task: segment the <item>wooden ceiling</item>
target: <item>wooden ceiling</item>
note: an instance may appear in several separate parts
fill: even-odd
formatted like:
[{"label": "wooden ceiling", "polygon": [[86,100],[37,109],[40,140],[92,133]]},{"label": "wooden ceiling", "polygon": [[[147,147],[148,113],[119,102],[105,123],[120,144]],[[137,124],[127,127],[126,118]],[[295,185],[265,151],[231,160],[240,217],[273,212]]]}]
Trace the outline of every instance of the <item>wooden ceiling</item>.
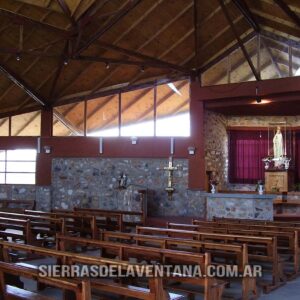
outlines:
[{"label": "wooden ceiling", "polygon": [[[294,0],[17,0],[0,0],[0,117],[39,109],[44,106],[57,106],[110,95],[116,92],[151,86],[154,84],[196,75],[205,71],[240,47],[244,51],[243,44],[250,40],[259,32],[261,36],[273,38],[278,57],[278,63],[284,72],[286,50],[277,50],[282,46],[275,41],[282,41],[291,45],[295,48],[300,48],[300,0]],[[236,59],[243,60],[245,68],[250,71],[245,80],[258,79],[254,69],[247,65],[247,61],[244,54]],[[217,79],[214,84],[223,79]]]}]

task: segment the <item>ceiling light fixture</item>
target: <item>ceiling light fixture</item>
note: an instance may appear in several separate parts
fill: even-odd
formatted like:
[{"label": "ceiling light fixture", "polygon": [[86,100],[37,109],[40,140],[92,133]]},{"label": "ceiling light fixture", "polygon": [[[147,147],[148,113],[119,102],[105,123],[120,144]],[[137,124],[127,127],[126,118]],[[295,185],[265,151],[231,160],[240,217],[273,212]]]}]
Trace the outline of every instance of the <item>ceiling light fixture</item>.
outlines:
[{"label": "ceiling light fixture", "polygon": [[21,57],[19,53],[16,55],[16,60],[19,61],[21,60]]},{"label": "ceiling light fixture", "polygon": [[257,104],[261,103],[262,99],[261,98],[258,94],[258,87],[256,87],[256,98],[255,96],[256,102]]},{"label": "ceiling light fixture", "polygon": [[108,69],[110,68],[110,66],[109,62],[106,62],[105,64],[105,68]]},{"label": "ceiling light fixture", "polygon": [[65,58],[63,63],[64,63],[65,66],[69,65],[68,64],[68,60],[69,59]]},{"label": "ceiling light fixture", "polygon": [[145,67],[143,66],[141,66],[141,69],[140,69],[143,74],[145,71]]}]

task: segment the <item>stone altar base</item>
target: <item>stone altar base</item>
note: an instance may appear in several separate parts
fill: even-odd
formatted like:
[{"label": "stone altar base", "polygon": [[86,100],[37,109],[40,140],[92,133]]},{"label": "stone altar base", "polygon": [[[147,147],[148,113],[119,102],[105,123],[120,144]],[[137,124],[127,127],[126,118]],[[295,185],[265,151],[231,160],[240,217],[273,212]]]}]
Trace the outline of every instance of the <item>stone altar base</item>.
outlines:
[{"label": "stone altar base", "polygon": [[211,220],[215,217],[222,218],[252,219],[261,220],[266,220],[273,221],[273,199],[277,196],[275,195],[242,194],[236,193],[215,193],[217,194],[206,193],[206,216],[207,220]]}]

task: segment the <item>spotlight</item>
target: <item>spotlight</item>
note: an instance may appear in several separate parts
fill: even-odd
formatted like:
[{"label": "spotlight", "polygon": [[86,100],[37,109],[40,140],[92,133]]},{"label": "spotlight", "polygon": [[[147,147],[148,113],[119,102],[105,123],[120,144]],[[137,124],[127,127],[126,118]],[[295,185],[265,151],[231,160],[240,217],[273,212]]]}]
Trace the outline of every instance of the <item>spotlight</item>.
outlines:
[{"label": "spotlight", "polygon": [[109,62],[105,63],[105,68],[108,69],[110,68],[110,64],[108,63]]},{"label": "spotlight", "polygon": [[141,69],[140,69],[143,74],[145,71],[145,67],[143,66],[141,66]]},{"label": "spotlight", "polygon": [[260,101],[262,101],[260,97],[256,97],[256,103],[258,103],[258,104],[262,102]]},{"label": "spotlight", "polygon": [[69,65],[67,64],[69,63],[67,58],[65,58],[63,63],[64,63],[65,66]]},{"label": "spotlight", "polygon": [[17,54],[16,56],[16,60],[19,61],[21,60],[21,58],[20,54]]}]

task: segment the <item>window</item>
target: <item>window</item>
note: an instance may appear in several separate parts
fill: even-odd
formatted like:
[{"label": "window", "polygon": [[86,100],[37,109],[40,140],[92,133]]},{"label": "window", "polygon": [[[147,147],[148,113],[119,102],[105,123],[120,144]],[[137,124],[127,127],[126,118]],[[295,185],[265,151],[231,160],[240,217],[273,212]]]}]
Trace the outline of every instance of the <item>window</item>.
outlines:
[{"label": "window", "polygon": [[123,93],[121,96],[121,136],[154,136],[154,88],[148,89],[141,89],[129,92]]},{"label": "window", "polygon": [[36,111],[28,113],[27,113],[14,116],[11,117],[11,136],[40,136],[41,124],[41,111]]},{"label": "window", "polygon": [[86,116],[87,118],[86,122],[87,130],[87,136],[119,136],[119,95],[113,95],[111,96],[103,97],[93,100],[87,101],[87,112]]},{"label": "window", "polygon": [[229,179],[230,183],[256,184],[258,180],[264,180],[264,167],[262,159],[267,156],[268,152],[268,142],[267,131],[245,131],[231,130],[229,133]]},{"label": "window", "polygon": [[84,107],[85,103],[81,101],[80,103],[70,104],[59,106],[54,108],[53,113],[53,136],[80,136],[84,135]]},{"label": "window", "polygon": [[190,136],[190,123],[189,104],[190,100],[189,89],[189,81],[185,80],[183,81],[179,81],[163,85],[157,87],[156,115],[156,136]]},{"label": "window", "polygon": [[16,150],[0,150],[0,184],[35,184],[36,162],[36,150],[30,149],[20,149]]},{"label": "window", "polygon": [[82,136],[80,135],[93,136],[109,137],[130,136],[190,136],[190,116],[189,112],[190,104],[190,98],[189,89],[190,85],[188,80],[182,80],[154,87],[144,88],[103,97],[78,103],[59,106],[54,108],[53,129],[53,136]]},{"label": "window", "polygon": [[9,136],[9,118],[2,118],[4,119],[0,119],[0,136]]}]

